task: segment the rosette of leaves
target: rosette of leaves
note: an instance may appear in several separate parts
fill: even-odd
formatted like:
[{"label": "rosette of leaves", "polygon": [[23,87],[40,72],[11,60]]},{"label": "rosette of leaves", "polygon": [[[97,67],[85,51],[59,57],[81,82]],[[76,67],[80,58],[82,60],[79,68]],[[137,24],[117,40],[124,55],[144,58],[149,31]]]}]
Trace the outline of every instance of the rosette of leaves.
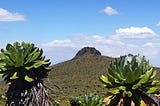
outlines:
[{"label": "rosette of leaves", "polygon": [[159,102],[158,104],[152,97],[152,95],[160,93],[160,91],[158,88],[159,84],[160,86],[160,81],[156,80],[154,80],[155,74],[156,76],[156,70],[155,72],[147,59],[143,56],[141,57],[140,55],[136,55],[128,54],[130,55],[121,56],[121,57],[114,60],[113,60],[109,66],[108,70],[108,74],[105,76],[101,75],[100,79],[106,88],[108,88],[108,95],[107,95],[109,99],[108,105],[111,106],[115,106],[123,100],[123,105],[126,106],[130,106],[132,102],[133,103],[137,106],[141,106],[140,105],[142,101],[146,104],[150,105],[155,104],[153,105],[159,106]]},{"label": "rosette of leaves", "polygon": [[[49,103],[48,102],[48,97],[46,92],[45,87],[43,83],[43,78],[46,78],[50,70],[49,66],[51,63],[49,59],[45,59],[45,56],[43,56],[43,50],[38,48],[34,44],[30,43],[20,42],[22,43],[16,42],[12,44],[7,44],[6,49],[1,49],[0,58],[0,75],[9,85],[9,87],[6,96],[7,94],[7,99],[6,106],[28,106],[32,104],[32,106],[39,106],[41,103],[41,105]],[[45,105],[43,106],[48,106],[46,105]]]},{"label": "rosette of leaves", "polygon": [[32,81],[41,79],[47,77],[46,73],[49,71],[50,71],[49,64],[50,66],[50,60],[45,60],[45,56],[42,56],[43,52],[41,48],[40,50],[39,48],[34,46],[34,44],[22,42],[23,43],[15,42],[13,45],[9,44],[7,44],[6,49],[7,50],[1,49],[0,58],[0,70],[1,68],[0,74],[4,79],[5,81],[9,82],[16,79],[23,79],[27,81],[28,82],[32,82]]}]

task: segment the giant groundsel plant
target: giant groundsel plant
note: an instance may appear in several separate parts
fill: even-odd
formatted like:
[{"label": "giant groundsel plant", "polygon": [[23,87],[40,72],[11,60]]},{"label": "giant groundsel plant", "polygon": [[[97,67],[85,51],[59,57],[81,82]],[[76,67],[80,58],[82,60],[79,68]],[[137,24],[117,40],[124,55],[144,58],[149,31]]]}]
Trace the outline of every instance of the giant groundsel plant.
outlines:
[{"label": "giant groundsel plant", "polygon": [[7,99],[6,106],[31,106],[29,105],[36,106],[41,106],[39,105],[47,106],[49,105],[48,98],[43,82],[43,78],[47,78],[47,74],[50,70],[49,65],[50,65],[50,61],[49,59],[45,59],[45,56],[43,56],[43,51],[37,47],[35,47],[35,45],[31,43],[27,43],[23,42],[19,43],[20,42],[16,42],[12,44],[7,44],[6,49],[1,49],[0,58],[0,76],[2,76],[5,81],[10,84],[7,93]]},{"label": "giant groundsel plant", "polygon": [[111,106],[116,106],[121,101],[123,101],[123,106],[129,106],[134,103],[135,105],[136,106],[140,106],[141,103],[146,103],[144,104],[150,105],[155,104],[153,105],[159,106],[159,103],[154,100],[153,97],[154,94],[159,94],[160,92],[160,91],[158,88],[159,85],[160,87],[160,81],[154,80],[155,74],[156,76],[156,71],[154,70],[153,69],[149,62],[144,56],[136,55],[129,54],[129,55],[122,56],[118,59],[113,60],[109,66],[108,70],[108,74],[105,76],[101,75],[100,79],[105,86],[109,90],[107,95],[109,100],[108,105]]}]

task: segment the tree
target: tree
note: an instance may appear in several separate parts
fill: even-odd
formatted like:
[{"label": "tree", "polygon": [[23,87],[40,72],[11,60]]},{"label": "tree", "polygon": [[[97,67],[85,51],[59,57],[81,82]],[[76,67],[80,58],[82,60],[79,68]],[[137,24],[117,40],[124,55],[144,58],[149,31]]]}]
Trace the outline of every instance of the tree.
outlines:
[{"label": "tree", "polygon": [[107,76],[103,76],[103,74],[100,79],[105,86],[109,90],[107,96],[109,101],[108,104],[110,106],[115,106],[122,101],[123,102],[123,106],[130,106],[132,102],[133,104],[134,102],[135,106],[140,106],[141,103],[144,103],[150,106],[154,104],[154,105],[159,106],[159,102],[158,104],[152,97],[152,95],[160,93],[160,91],[158,88],[159,84],[160,86],[160,81],[153,80],[156,74],[156,70],[155,72],[152,67],[149,63],[149,62],[144,56],[142,57],[138,55],[134,55],[128,54],[130,55],[122,56],[118,59],[116,59],[113,61],[111,63],[108,69],[108,72]]},{"label": "tree", "polygon": [[51,62],[50,61],[49,59],[45,59],[45,56],[43,56],[43,50],[38,48],[39,47],[35,47],[35,45],[31,43],[27,43],[23,42],[22,43],[16,42],[12,44],[7,44],[6,49],[7,50],[1,49],[0,58],[0,75],[9,86],[7,93],[6,92],[7,100],[5,106],[49,106],[49,100],[45,85],[44,86],[43,79],[48,77],[48,73],[50,70],[49,66]]}]

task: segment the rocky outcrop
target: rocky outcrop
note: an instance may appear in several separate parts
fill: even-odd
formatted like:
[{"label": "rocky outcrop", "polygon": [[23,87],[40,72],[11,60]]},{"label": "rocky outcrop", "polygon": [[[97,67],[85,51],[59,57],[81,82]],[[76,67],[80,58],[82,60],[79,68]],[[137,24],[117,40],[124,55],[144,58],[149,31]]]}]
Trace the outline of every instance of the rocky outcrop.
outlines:
[{"label": "rocky outcrop", "polygon": [[79,51],[77,53],[73,59],[76,59],[82,56],[87,55],[98,55],[96,56],[101,55],[101,53],[93,47],[85,47],[83,48]]}]

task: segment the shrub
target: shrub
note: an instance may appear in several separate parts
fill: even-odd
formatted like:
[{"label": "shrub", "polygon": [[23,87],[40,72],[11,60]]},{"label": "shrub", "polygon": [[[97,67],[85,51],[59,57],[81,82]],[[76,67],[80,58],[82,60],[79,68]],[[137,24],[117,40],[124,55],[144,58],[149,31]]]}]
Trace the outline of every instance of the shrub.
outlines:
[{"label": "shrub", "polygon": [[95,93],[92,93],[88,94],[87,96],[87,94],[83,96],[75,97],[71,97],[70,101],[71,105],[72,106],[104,106],[103,102],[103,98],[98,95]]}]

